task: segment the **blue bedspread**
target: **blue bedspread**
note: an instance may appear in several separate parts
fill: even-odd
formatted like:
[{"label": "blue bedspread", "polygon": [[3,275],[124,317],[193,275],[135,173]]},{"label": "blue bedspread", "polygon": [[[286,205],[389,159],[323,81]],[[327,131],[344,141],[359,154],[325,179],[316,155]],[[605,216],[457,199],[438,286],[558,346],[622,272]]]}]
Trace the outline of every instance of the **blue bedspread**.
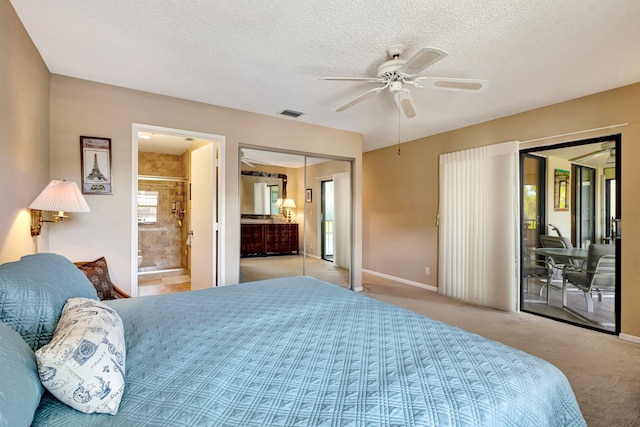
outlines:
[{"label": "blue bedspread", "polygon": [[270,426],[390,426],[581,426],[586,425],[566,377],[553,365],[523,352],[414,313],[311,278],[298,277],[264,281],[184,293],[113,301],[109,304],[120,313],[125,326],[127,350],[125,392],[118,415],[83,414],[68,407],[46,393],[34,418],[35,426]]}]

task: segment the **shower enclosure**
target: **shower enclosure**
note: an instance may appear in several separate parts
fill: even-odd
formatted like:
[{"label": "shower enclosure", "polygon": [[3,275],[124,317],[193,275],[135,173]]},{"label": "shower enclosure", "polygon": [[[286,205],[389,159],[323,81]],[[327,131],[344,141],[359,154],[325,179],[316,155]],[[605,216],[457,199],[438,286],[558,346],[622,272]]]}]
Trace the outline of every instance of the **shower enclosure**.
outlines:
[{"label": "shower enclosure", "polygon": [[[188,225],[185,217],[188,179],[183,177],[183,156],[139,152],[139,172],[155,172],[162,171],[163,175],[138,174],[138,193],[137,197],[138,223],[138,282],[180,275],[189,276],[188,243]],[[175,176],[167,176],[163,174],[172,174]]]}]

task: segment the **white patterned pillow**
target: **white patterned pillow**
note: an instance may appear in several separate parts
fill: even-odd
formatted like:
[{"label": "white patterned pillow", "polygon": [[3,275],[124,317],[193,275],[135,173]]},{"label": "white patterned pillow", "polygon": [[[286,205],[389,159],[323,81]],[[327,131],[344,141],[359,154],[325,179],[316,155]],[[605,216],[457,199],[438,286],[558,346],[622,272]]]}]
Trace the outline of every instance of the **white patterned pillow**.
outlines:
[{"label": "white patterned pillow", "polygon": [[86,298],[69,298],[64,307],[52,339],[49,343],[36,351],[38,373],[44,387],[62,402],[84,413],[101,413],[116,414],[124,391],[125,359],[126,353],[123,324],[119,314],[102,302]]}]

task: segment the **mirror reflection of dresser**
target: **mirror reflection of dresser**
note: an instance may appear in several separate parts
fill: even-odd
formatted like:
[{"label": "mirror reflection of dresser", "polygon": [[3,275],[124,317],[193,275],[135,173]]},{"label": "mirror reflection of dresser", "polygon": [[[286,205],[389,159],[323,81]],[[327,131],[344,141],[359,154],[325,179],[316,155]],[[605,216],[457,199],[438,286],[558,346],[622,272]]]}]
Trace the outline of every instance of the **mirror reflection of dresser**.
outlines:
[{"label": "mirror reflection of dresser", "polygon": [[261,256],[291,254],[299,254],[298,241],[298,223],[272,223],[241,223],[241,256]]}]

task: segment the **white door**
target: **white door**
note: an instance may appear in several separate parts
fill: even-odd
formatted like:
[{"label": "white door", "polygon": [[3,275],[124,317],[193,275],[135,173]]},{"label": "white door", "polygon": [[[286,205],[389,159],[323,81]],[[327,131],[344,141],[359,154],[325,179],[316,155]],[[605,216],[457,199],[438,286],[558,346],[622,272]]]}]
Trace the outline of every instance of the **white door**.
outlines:
[{"label": "white door", "polygon": [[216,263],[217,258],[216,251],[216,187],[215,144],[211,142],[200,148],[193,150],[191,154],[191,174],[190,178],[191,214],[191,290],[215,287]]}]

